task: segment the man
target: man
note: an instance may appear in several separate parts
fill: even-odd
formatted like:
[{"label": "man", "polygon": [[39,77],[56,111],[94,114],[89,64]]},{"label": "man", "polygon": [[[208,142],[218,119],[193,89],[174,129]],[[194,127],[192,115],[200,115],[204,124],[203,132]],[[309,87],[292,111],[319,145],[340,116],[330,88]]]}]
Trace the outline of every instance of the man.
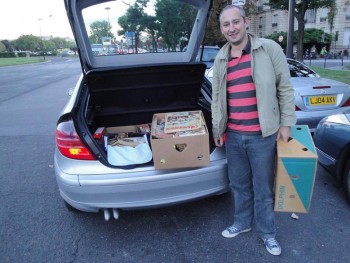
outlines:
[{"label": "man", "polygon": [[276,235],[273,206],[274,198],[273,190],[276,147],[276,141],[280,139],[287,141],[290,136],[290,127],[296,123],[294,97],[294,91],[291,85],[289,71],[285,56],[280,46],[276,43],[270,40],[255,37],[247,32],[249,22],[243,9],[239,6],[229,5],[222,10],[219,18],[221,32],[228,41],[221,49],[216,57],[214,64],[212,84],[212,111],[213,133],[215,144],[219,147],[223,145],[223,137],[226,132],[226,148],[230,185],[234,200],[234,224],[221,232],[224,237],[230,238],[251,230],[255,218],[255,227],[259,236],[263,241],[268,252],[274,255],[281,255],[281,248],[275,237]]}]

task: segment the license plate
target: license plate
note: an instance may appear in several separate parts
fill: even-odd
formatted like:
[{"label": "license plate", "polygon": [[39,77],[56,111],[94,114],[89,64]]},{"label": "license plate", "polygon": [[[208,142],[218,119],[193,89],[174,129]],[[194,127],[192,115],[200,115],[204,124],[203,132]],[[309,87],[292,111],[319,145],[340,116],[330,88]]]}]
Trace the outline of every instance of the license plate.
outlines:
[{"label": "license plate", "polygon": [[306,106],[311,106],[328,105],[336,105],[336,96],[334,95],[332,96],[310,96],[305,98],[305,102]]}]

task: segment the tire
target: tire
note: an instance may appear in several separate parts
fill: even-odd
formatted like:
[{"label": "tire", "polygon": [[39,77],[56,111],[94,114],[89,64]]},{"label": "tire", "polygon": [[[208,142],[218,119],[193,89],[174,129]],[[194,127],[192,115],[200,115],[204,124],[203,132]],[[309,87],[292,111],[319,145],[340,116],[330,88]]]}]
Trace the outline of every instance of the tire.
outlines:
[{"label": "tire", "polygon": [[347,197],[349,202],[350,202],[350,160],[348,160],[345,166],[344,172],[343,173],[344,185],[346,192]]}]

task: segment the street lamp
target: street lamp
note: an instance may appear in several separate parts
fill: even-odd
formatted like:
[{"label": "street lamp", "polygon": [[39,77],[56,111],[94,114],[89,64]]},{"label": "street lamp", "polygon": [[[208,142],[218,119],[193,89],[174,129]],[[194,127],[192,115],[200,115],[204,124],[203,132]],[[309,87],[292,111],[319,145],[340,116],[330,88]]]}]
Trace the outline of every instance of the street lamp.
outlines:
[{"label": "street lamp", "polygon": [[[44,61],[45,59],[44,45],[43,41],[41,29],[41,21],[45,18],[43,17],[38,19],[39,23],[39,30],[41,42],[41,51],[43,55]],[[53,16],[51,15],[47,16],[50,18]]]},{"label": "street lamp", "polygon": [[108,23],[110,27],[110,21],[109,14],[109,10],[112,8],[108,7],[105,7],[105,10],[107,10],[108,19]]},{"label": "street lamp", "polygon": [[288,24],[287,43],[287,48],[286,52],[287,58],[293,58],[293,36],[294,26],[295,0],[289,0],[289,5],[288,20]]}]

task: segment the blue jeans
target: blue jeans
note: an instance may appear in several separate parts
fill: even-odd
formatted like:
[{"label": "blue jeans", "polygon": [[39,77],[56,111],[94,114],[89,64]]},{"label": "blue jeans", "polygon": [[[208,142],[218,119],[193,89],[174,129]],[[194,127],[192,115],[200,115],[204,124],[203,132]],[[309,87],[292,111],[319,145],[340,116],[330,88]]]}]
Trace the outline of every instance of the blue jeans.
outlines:
[{"label": "blue jeans", "polygon": [[274,205],[274,191],[273,191],[275,175],[276,136],[276,134],[264,138],[260,135],[239,134],[231,131],[227,131],[226,138],[226,147],[230,185],[234,200],[234,225],[243,229],[250,228],[255,220],[255,228],[260,238],[274,238],[276,234],[273,205]]}]

